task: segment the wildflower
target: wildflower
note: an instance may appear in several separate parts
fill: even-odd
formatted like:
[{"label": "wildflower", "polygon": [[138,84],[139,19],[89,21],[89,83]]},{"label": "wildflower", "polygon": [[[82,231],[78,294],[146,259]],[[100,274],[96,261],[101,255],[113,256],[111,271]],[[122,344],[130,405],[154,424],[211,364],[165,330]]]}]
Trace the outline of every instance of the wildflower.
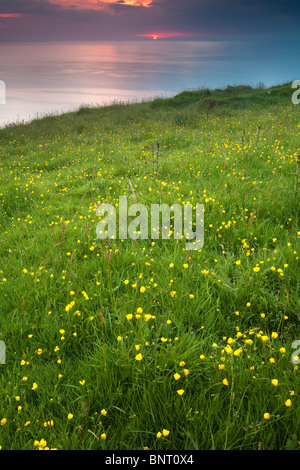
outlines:
[{"label": "wildflower", "polygon": [[185,376],[187,376],[189,374],[189,370],[188,369],[184,369],[183,371]]},{"label": "wildflower", "polygon": [[257,266],[253,268],[254,273],[255,272],[259,272],[260,271],[260,267]]},{"label": "wildflower", "polygon": [[140,307],[137,308],[137,313],[140,314],[142,314],[143,313],[143,309]]},{"label": "wildflower", "polygon": [[236,356],[236,357],[240,355],[242,352],[242,348],[238,348],[238,349],[234,351],[234,356]]},{"label": "wildflower", "polygon": [[140,289],[140,292],[143,293],[144,293],[146,289],[145,288],[143,285]]},{"label": "wildflower", "polygon": [[235,263],[236,265],[240,265],[241,263],[240,259],[239,261],[238,259]]},{"label": "wildflower", "polygon": [[7,423],[7,419],[6,418],[2,418],[0,422],[0,425],[5,425]]},{"label": "wildflower", "polygon": [[175,373],[173,377],[174,377],[175,380],[179,380],[180,376],[180,374],[179,373]]},{"label": "wildflower", "polygon": [[292,403],[290,399],[287,399],[285,403],[286,406],[288,407],[292,406]]},{"label": "wildflower", "polygon": [[117,342],[118,340],[119,342],[122,341],[122,337],[120,336],[118,336],[117,338]]},{"label": "wildflower", "polygon": [[272,332],[272,335],[271,335],[273,339],[276,339],[278,337],[278,333],[276,332]]},{"label": "wildflower", "polygon": [[73,418],[73,414],[71,413],[69,413],[67,417],[68,420],[71,420]]},{"label": "wildflower", "polygon": [[142,354],[140,353],[136,355],[135,358],[137,361],[141,361],[143,358]]},{"label": "wildflower", "polygon": [[83,386],[84,384],[85,386],[85,380],[83,379],[84,380],[79,380],[79,384]]},{"label": "wildflower", "polygon": [[179,364],[180,367],[184,367],[185,366],[185,362],[183,361],[182,360]]},{"label": "wildflower", "polygon": [[107,436],[106,433],[102,433],[100,437],[101,437],[102,440],[106,440]]},{"label": "wildflower", "polygon": [[270,414],[266,412],[265,414],[264,412],[264,419],[267,420],[270,418]]},{"label": "wildflower", "polygon": [[200,355],[200,359],[203,360],[205,359],[205,355],[201,354],[203,355]]},{"label": "wildflower", "polygon": [[41,441],[34,441],[34,446],[38,447],[40,450],[44,449],[47,445],[47,441],[44,439],[39,440]]},{"label": "wildflower", "polygon": [[165,429],[163,429],[162,432],[163,436],[166,437],[170,434],[170,431]]},{"label": "wildflower", "polygon": [[229,384],[227,378],[224,378],[222,382],[225,386],[228,386]]},{"label": "wildflower", "polygon": [[276,388],[278,384],[278,379],[272,379],[271,384],[272,382],[272,386],[273,384]]},{"label": "wildflower", "polygon": [[178,395],[181,396],[184,394],[185,390],[183,389],[179,389],[181,390],[177,390]]},{"label": "wildflower", "polygon": [[163,342],[167,342],[169,340],[167,338],[163,337],[161,337],[161,341]]},{"label": "wildflower", "polygon": [[172,291],[170,295],[174,298],[176,294],[176,291]]},{"label": "wildflower", "polygon": [[161,438],[162,434],[163,433],[159,432],[157,434],[157,438]]},{"label": "wildflower", "polygon": [[101,410],[101,415],[106,416],[107,415],[107,411],[104,409]]},{"label": "wildflower", "polygon": [[133,317],[133,315],[131,314],[127,314],[126,316],[127,320],[131,320]]},{"label": "wildflower", "polygon": [[32,386],[32,390],[36,390],[38,387],[37,383],[34,382]]}]

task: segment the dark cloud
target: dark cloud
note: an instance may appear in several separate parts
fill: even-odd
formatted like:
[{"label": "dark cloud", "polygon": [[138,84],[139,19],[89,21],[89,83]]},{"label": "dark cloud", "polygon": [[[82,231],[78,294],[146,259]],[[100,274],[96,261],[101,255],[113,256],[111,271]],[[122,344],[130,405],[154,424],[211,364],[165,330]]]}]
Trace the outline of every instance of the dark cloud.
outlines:
[{"label": "dark cloud", "polygon": [[299,37],[299,26],[300,4],[294,1],[268,0],[263,2],[258,0],[190,0],[153,0],[150,8],[137,7],[126,5],[123,0],[119,0],[102,10],[80,9],[72,7],[64,8],[47,0],[1,0],[0,7],[0,13],[19,13],[24,15],[20,18],[1,20],[1,24],[7,26],[0,29],[0,40],[9,40],[13,39],[24,40],[96,40],[118,38],[134,38],[140,34],[171,32],[185,33],[191,37],[221,39],[233,39]]}]

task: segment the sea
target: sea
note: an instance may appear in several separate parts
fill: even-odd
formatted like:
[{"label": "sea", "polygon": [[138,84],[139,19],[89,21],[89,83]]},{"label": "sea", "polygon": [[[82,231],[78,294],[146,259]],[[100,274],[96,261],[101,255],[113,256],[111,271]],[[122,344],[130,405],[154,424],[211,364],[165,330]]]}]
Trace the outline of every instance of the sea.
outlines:
[{"label": "sea", "polygon": [[300,79],[300,64],[298,58],[298,44],[269,41],[263,43],[252,41],[202,41],[147,39],[133,41],[85,42],[12,42],[0,43],[0,128],[13,123],[23,123],[48,115],[54,115],[76,110],[83,106],[103,106],[113,103],[125,103],[146,101],[156,98],[171,97],[185,90],[195,90],[203,88],[224,88],[229,85],[271,86]]}]

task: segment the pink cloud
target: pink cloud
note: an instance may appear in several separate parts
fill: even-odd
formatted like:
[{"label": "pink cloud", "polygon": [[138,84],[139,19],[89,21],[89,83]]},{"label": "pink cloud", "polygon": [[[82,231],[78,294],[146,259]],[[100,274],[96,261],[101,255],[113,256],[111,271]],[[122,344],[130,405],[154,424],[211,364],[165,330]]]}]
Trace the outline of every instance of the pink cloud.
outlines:
[{"label": "pink cloud", "polygon": [[0,18],[18,18],[22,16],[21,14],[17,13],[13,13],[9,14],[5,13],[6,14],[0,13]]}]

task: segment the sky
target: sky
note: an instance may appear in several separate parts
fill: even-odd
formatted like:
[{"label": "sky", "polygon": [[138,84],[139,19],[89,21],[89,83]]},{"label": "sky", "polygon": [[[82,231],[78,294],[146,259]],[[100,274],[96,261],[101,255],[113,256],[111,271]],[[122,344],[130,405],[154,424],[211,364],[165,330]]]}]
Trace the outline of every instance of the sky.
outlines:
[{"label": "sky", "polygon": [[184,39],[207,40],[235,40],[278,41],[287,44],[295,41],[299,42],[300,18],[300,2],[291,0],[128,0],[0,0],[0,42],[15,41],[87,41],[151,39],[157,40]]}]

